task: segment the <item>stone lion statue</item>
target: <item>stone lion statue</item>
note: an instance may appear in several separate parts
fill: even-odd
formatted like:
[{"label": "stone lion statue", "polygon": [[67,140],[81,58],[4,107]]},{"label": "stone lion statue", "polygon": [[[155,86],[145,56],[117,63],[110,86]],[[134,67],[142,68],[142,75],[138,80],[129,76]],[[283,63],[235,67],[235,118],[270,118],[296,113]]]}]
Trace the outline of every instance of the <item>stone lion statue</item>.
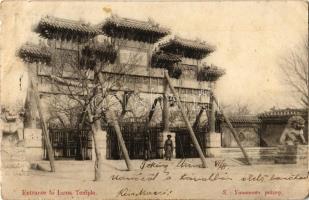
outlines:
[{"label": "stone lion statue", "polygon": [[[6,109],[2,109],[0,115],[0,124],[1,128],[0,135],[0,141],[1,145],[3,142],[2,140],[4,135],[11,140],[16,136],[18,141],[19,142],[23,140],[23,118],[24,114],[21,112],[17,113],[19,114],[15,114],[9,113],[11,112]],[[8,142],[9,141],[5,141],[4,143]]]},{"label": "stone lion statue", "polygon": [[305,124],[305,120],[300,116],[291,116],[293,117],[289,118],[287,125],[282,134],[280,138],[280,144],[285,145],[297,145],[301,143],[306,145],[306,141],[304,137],[303,131]]}]

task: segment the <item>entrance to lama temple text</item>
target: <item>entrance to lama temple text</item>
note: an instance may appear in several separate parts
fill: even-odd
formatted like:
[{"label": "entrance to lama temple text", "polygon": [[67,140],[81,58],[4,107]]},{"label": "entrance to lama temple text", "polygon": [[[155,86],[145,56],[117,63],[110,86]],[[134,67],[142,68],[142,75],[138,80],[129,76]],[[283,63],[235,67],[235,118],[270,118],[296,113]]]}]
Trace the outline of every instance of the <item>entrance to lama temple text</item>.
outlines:
[{"label": "entrance to lama temple text", "polygon": [[[91,131],[89,130],[66,129],[51,128],[49,130],[49,135],[52,146],[54,151],[54,155],[55,159],[60,160],[65,159],[65,160],[69,159],[78,160],[91,160],[92,158],[92,138]],[[44,159],[48,159],[48,158],[46,146],[44,143]]]}]

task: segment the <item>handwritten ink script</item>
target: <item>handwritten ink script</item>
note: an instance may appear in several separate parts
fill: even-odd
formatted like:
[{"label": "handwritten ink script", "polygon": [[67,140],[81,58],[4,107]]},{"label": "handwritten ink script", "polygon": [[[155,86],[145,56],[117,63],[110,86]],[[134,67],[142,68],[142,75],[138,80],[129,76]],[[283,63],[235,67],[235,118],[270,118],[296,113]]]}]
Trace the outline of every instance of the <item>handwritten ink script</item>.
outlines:
[{"label": "handwritten ink script", "polygon": [[126,187],[127,188],[122,188],[117,194],[116,196],[126,196],[124,197],[135,196],[166,196],[170,195],[173,191],[169,189],[168,189],[161,191],[152,191],[142,188],[138,190],[134,191]]},{"label": "handwritten ink script", "polygon": [[[224,159],[216,160],[205,169],[199,164],[193,163],[185,159],[170,164],[163,161],[142,161],[137,171],[124,173],[115,173],[110,176],[109,180],[120,183],[130,181],[143,183],[147,182],[158,183],[166,183],[167,188],[159,190],[152,188],[130,188],[126,182],[125,187],[121,187],[117,192],[116,197],[157,196],[167,196],[175,193],[171,186],[174,181],[178,184],[199,183],[211,184],[217,182],[244,183],[248,182],[257,183],[271,183],[281,181],[299,181],[309,179],[309,173],[276,173],[276,171],[267,172],[263,172],[240,170],[237,168],[229,166]],[[239,188],[230,189],[222,189],[222,195],[226,195],[241,196],[247,196],[245,195],[253,196],[278,197],[283,195],[283,192],[277,189],[268,188],[268,190],[247,190]],[[249,169],[247,165],[245,169]]]}]

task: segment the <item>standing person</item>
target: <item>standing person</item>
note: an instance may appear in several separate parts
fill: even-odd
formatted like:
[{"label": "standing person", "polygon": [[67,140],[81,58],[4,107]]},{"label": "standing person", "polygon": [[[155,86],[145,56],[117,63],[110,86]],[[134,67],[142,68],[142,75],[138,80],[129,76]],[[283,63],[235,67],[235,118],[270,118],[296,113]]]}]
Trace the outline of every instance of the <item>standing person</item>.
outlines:
[{"label": "standing person", "polygon": [[144,145],[144,160],[148,160],[150,158],[151,152],[151,143],[148,135],[145,136]]},{"label": "standing person", "polygon": [[171,160],[172,154],[173,154],[173,150],[174,146],[173,148],[173,143],[171,139],[171,135],[167,135],[168,139],[166,140],[164,145],[165,157],[166,160]]}]

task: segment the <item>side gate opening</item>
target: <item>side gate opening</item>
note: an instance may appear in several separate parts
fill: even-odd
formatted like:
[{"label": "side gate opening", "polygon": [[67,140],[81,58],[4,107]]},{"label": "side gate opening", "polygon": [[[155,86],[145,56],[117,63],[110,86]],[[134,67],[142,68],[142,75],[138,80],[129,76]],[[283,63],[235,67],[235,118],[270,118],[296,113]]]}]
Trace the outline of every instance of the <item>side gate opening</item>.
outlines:
[{"label": "side gate opening", "polygon": [[[199,156],[197,151],[193,144],[192,140],[188,132],[187,128],[183,127],[179,128],[179,127],[173,130],[176,134],[176,158],[198,158]],[[206,128],[199,128],[198,130],[194,130],[195,134],[195,135],[202,150],[205,156],[206,136]]]},{"label": "side gate opening", "polygon": [[[63,128],[49,128],[49,135],[52,147],[54,151],[54,155],[55,159],[60,160],[92,160],[92,134],[90,130],[67,129]],[[45,143],[43,141],[44,153],[43,158],[48,159],[47,151]]]}]

